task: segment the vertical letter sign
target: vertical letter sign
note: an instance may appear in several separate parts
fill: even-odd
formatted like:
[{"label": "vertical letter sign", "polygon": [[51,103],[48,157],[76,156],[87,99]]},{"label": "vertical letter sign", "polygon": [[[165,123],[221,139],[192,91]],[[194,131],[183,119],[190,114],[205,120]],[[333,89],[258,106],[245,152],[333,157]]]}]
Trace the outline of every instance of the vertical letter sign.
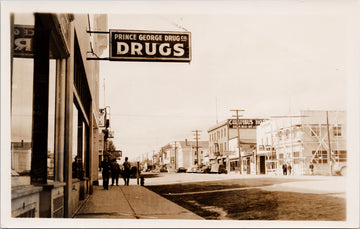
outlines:
[{"label": "vertical letter sign", "polygon": [[149,31],[125,30],[110,30],[109,33],[109,60],[126,61],[162,61],[185,62],[191,62],[191,32],[171,32]]},{"label": "vertical letter sign", "polygon": [[33,40],[34,42],[35,31],[34,26],[20,25],[14,25],[14,32],[13,30],[14,38],[13,43],[14,57],[25,57],[32,58],[34,55],[34,47]]}]

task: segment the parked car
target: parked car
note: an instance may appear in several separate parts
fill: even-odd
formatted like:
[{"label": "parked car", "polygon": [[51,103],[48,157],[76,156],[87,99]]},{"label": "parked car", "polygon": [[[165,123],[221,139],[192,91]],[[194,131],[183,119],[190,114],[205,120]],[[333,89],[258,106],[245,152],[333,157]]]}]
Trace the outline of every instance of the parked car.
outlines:
[{"label": "parked car", "polygon": [[177,171],[177,173],[185,173],[187,171],[186,168],[182,167],[179,167]]},{"label": "parked car", "polygon": [[200,169],[199,168],[195,166],[196,167],[192,167],[186,170],[188,171],[185,172],[190,173],[195,173],[200,172]]},{"label": "parked car", "polygon": [[162,166],[160,169],[160,172],[168,172],[168,170],[166,166]]},{"label": "parked car", "polygon": [[161,168],[160,171],[161,172],[167,172],[169,171],[165,168]]},{"label": "parked car", "polygon": [[202,166],[201,173],[211,173],[211,166],[204,166],[203,168]]},{"label": "parked car", "polygon": [[227,174],[227,171],[224,165],[219,165],[218,173],[220,174],[225,173],[223,174]]},{"label": "parked car", "polygon": [[338,163],[334,163],[332,169],[333,169],[333,173],[337,175],[346,176],[347,165],[346,162],[336,162]]}]

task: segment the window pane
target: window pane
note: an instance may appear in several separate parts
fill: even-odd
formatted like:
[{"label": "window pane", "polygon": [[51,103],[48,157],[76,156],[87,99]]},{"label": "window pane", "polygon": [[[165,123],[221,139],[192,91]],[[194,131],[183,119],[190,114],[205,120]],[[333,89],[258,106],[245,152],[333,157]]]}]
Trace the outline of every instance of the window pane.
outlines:
[{"label": "window pane", "polygon": [[80,162],[80,158],[77,157],[78,145],[78,110],[75,104],[73,104],[73,126],[72,145],[72,162],[73,160],[72,172],[73,176],[71,177],[75,178],[77,177],[77,173],[78,163]]},{"label": "window pane", "polygon": [[49,89],[48,120],[48,147],[47,174],[49,180],[54,180],[54,150],[55,118],[55,90],[56,68],[56,61],[54,60],[50,60],[49,71]]},{"label": "window pane", "polygon": [[[31,154],[32,150],[31,148],[32,126],[32,115],[33,83],[33,59],[18,58],[14,58],[13,61],[12,87],[11,108],[11,143],[12,149],[11,156],[11,169],[16,172],[12,175],[30,175],[31,163]],[[30,183],[29,179],[24,182]]]}]

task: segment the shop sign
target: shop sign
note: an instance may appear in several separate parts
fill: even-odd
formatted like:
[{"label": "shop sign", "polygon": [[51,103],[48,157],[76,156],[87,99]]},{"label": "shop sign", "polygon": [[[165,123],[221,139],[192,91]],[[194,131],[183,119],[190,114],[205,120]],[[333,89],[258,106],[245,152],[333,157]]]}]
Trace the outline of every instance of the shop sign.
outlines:
[{"label": "shop sign", "polygon": [[33,26],[23,25],[14,25],[13,36],[14,36],[13,45],[13,53],[14,57],[31,58],[34,56],[34,47],[33,43],[34,43],[35,30]]},{"label": "shop sign", "polygon": [[101,108],[103,109],[99,109],[99,122],[98,126],[101,127],[105,127],[105,112],[106,114],[105,108]]},{"label": "shop sign", "polygon": [[164,61],[187,62],[191,61],[191,32],[172,32],[150,31],[128,30],[109,30],[109,59],[114,61]]},{"label": "shop sign", "polygon": [[[254,129],[261,124],[264,120],[265,119],[239,119],[239,128],[244,129]],[[229,128],[237,128],[237,120],[235,119],[229,119],[228,122]]]}]

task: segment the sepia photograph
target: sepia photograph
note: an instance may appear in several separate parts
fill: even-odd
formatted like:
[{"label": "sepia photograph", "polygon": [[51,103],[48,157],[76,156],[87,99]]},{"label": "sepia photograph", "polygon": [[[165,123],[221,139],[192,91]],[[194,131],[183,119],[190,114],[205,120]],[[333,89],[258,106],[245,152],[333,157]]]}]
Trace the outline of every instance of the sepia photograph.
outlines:
[{"label": "sepia photograph", "polygon": [[244,228],[359,228],[359,215],[360,43],[360,17],[358,0],[345,0],[193,1],[20,1],[1,1],[1,228],[120,228]]}]

